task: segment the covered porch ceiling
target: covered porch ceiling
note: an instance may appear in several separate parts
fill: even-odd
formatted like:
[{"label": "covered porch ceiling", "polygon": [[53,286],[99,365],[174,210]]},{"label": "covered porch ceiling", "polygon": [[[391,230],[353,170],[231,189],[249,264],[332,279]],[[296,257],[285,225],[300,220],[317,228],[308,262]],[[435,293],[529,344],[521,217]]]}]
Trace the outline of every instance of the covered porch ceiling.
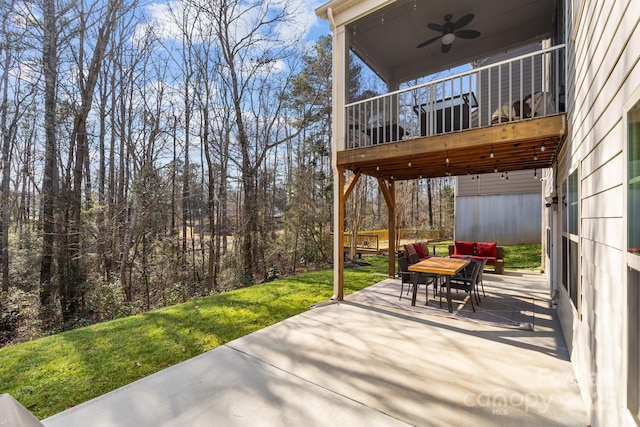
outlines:
[{"label": "covered porch ceiling", "polygon": [[456,176],[471,174],[500,173],[535,168],[539,169],[551,167],[556,160],[557,153],[566,133],[566,114],[550,116],[433,136],[342,151],[337,153],[337,165],[352,171],[379,178],[390,180],[402,180],[443,177],[447,175]]},{"label": "covered porch ceiling", "polygon": [[[494,54],[504,52],[514,47],[547,38],[552,34],[557,0],[490,0],[486,1],[468,0],[416,0],[376,1],[332,0],[316,10],[318,15],[328,20],[327,11],[330,7],[335,15],[345,10],[360,10],[355,5],[361,2],[363,11],[369,6],[372,11],[361,16],[355,15],[345,25],[350,38],[350,48],[372,70],[386,82],[398,84],[426,76],[461,65],[480,60]],[[442,37],[423,47],[416,47],[428,40],[442,36],[442,32],[430,28],[429,24],[444,25],[446,16],[450,14],[450,20],[453,24],[469,14],[473,15],[471,21],[457,30],[480,32],[478,37],[470,39],[455,37],[446,53],[442,52]]]}]

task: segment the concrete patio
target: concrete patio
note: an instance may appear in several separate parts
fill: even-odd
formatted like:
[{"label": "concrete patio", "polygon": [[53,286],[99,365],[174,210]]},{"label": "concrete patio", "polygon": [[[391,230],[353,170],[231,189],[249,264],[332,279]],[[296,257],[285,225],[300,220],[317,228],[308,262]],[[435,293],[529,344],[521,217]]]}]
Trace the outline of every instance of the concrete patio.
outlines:
[{"label": "concrete patio", "polygon": [[422,288],[415,308],[410,306],[410,298],[398,299],[400,284],[398,280],[388,279],[348,297],[345,302],[321,306],[228,344],[42,421],[45,426],[257,426],[407,426],[585,426],[589,423],[555,314],[549,306],[543,277],[537,274],[509,272],[503,276],[484,274],[486,296],[477,315],[465,315],[469,304],[460,303],[452,314],[438,308],[429,288],[430,305],[425,305],[425,294]]}]

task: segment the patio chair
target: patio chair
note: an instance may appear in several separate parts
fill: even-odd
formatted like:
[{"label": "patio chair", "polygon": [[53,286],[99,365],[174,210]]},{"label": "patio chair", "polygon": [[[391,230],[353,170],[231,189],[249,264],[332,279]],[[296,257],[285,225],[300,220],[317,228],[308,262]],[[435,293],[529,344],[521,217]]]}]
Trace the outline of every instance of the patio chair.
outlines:
[{"label": "patio chair", "polygon": [[[426,280],[430,279],[432,284],[433,284],[433,289],[434,297],[438,295],[437,294],[438,290],[437,289],[439,280],[439,276],[435,274],[419,273],[422,276],[424,276],[428,279],[424,279]],[[410,264],[414,264],[420,262],[420,255],[414,252],[409,255],[410,259]]]},{"label": "patio chair", "polygon": [[[468,258],[470,263],[468,266],[463,269],[457,274],[451,277],[450,282],[451,289],[456,289],[456,291],[463,290],[467,293],[469,293],[471,303],[473,311],[475,312],[474,297],[479,305],[479,298],[476,292],[476,288],[480,271],[484,262],[470,258]],[[440,291],[440,306],[442,302],[442,297],[443,287],[446,288],[446,284],[442,283]]]},{"label": "patio chair", "polygon": [[401,290],[399,300],[401,300],[405,283],[409,284],[407,294],[411,291],[413,286],[425,285],[425,296],[427,299],[425,305],[428,301],[428,286],[433,284],[435,289],[435,282],[431,279],[429,275],[422,273],[408,271],[409,263],[407,257],[398,257],[399,274],[401,278]]},{"label": "patio chair", "polygon": [[399,269],[398,274],[401,280],[401,290],[399,300],[401,299],[405,283],[406,283],[408,287],[407,294],[408,294],[412,284],[411,279],[411,274],[413,273],[408,270],[409,263],[407,257],[398,257],[398,267]]},{"label": "patio chair", "polygon": [[[482,289],[483,296],[486,298],[486,295],[484,290],[483,279],[483,275],[484,269],[487,263],[487,259],[485,257],[482,262],[482,266],[480,270],[478,279],[477,283],[481,285]],[[476,286],[476,293],[478,293],[478,290]]]}]

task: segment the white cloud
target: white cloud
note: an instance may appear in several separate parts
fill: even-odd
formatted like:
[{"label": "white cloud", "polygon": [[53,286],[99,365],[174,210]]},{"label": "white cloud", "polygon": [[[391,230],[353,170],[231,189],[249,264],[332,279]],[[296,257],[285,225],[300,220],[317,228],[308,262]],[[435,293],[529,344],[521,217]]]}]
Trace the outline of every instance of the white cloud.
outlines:
[{"label": "white cloud", "polygon": [[302,8],[303,10],[301,20],[304,24],[307,31],[306,37],[315,40],[321,35],[330,34],[329,23],[318,17],[315,13],[316,8],[327,2],[327,0],[312,0],[310,1],[304,1]]},{"label": "white cloud", "polygon": [[[277,31],[284,39],[308,39],[315,40],[321,35],[329,33],[329,24],[316,16],[315,9],[326,2],[326,0],[305,0],[299,2],[302,4],[296,5],[297,9],[291,21],[281,24]],[[180,15],[183,8],[182,0],[170,0],[172,1],[152,3],[146,7],[147,12],[151,21],[148,25],[153,27],[158,36],[165,39],[179,39],[180,35],[180,30],[173,15]],[[139,30],[139,34],[144,33],[145,27]],[[278,5],[278,0],[275,0],[271,5]],[[286,0],[279,2],[285,4]],[[244,18],[247,20],[250,16]]]}]

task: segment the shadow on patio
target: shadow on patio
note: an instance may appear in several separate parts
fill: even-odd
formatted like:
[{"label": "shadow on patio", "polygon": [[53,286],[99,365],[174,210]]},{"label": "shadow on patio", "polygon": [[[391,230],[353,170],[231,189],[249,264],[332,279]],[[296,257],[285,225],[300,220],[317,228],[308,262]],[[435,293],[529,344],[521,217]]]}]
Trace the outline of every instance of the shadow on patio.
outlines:
[{"label": "shadow on patio", "polygon": [[[45,426],[203,426],[214,425],[237,426],[354,426],[493,426],[497,425],[538,426],[587,426],[588,421],[554,312],[541,303],[536,305],[535,330],[506,327],[464,317],[464,307],[451,316],[444,310],[424,306],[424,292],[416,307],[411,307],[409,297],[396,303],[400,291],[399,283],[388,279],[350,296],[347,301],[321,306],[231,342],[221,347],[43,421]],[[503,276],[485,275],[486,307],[493,293],[505,290],[528,297],[540,295],[540,285],[544,283],[540,275],[508,275]]]},{"label": "shadow on patio", "polygon": [[550,302],[546,283],[540,274],[529,272],[508,272],[504,275],[497,275],[485,272],[483,281],[484,287],[479,289],[481,301],[474,312],[469,301],[469,295],[461,291],[452,290],[454,313],[448,313],[446,309],[446,297],[442,298],[442,307],[440,303],[440,295],[433,295],[433,286],[429,285],[427,298],[424,285],[420,286],[416,306],[411,306],[411,296],[405,283],[405,292],[400,300],[400,279],[385,280],[347,297],[348,301],[421,313],[462,319],[501,327],[533,330],[537,321],[543,321],[551,316]]}]

